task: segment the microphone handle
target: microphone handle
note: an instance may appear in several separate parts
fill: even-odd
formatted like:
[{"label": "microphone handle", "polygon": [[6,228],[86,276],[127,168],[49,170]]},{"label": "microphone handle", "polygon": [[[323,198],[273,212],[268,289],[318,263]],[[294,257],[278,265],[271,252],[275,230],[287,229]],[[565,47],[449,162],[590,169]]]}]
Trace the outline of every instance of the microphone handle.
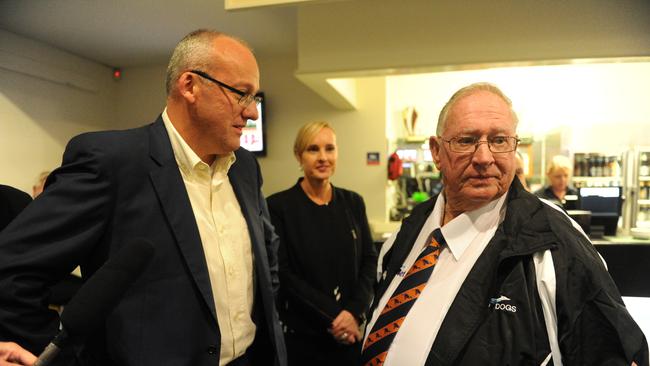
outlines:
[{"label": "microphone handle", "polygon": [[66,345],[68,338],[68,334],[65,329],[61,329],[61,330],[52,341],[48,344],[44,350],[38,357],[33,366],[46,366],[50,365],[60,352],[62,348]]},{"label": "microphone handle", "polygon": [[51,364],[51,363],[56,357],[59,353],[61,349],[54,343],[50,343],[40,355],[34,364],[34,366],[46,366]]}]

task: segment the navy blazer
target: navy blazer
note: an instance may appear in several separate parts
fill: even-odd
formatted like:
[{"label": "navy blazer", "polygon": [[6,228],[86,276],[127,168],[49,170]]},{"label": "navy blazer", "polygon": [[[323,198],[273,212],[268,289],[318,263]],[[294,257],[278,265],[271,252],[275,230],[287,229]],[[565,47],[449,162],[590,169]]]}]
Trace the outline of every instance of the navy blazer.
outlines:
[{"label": "navy blazer", "polygon": [[[194,215],[163,121],[160,117],[153,124],[130,130],[87,133],[73,138],[66,147],[62,165],[50,175],[47,188],[0,237],[0,340],[15,341],[38,354],[57,332],[58,316],[46,308],[47,287],[80,265],[84,277],[90,276],[112,255],[135,238],[142,237],[152,242],[155,249],[154,257],[143,273],[131,286],[96,335],[86,340],[84,348],[75,347],[75,357],[89,364],[144,365],[217,365],[219,359],[220,335],[205,257]],[[228,175],[247,224],[253,248],[256,287],[253,319],[257,326],[257,335],[249,353],[255,364],[286,364],[286,352],[274,300],[279,285],[277,273],[277,239],[269,220],[265,200],[260,190],[262,181],[258,163],[249,151],[239,149]]]}]

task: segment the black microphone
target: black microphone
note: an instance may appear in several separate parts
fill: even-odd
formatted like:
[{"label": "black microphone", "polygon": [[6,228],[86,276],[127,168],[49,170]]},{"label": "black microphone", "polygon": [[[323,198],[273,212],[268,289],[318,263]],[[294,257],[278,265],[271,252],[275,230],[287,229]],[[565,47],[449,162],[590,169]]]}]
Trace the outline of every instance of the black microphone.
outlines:
[{"label": "black microphone", "polygon": [[65,307],[61,315],[62,329],[39,356],[34,366],[44,366],[49,365],[66,345],[71,337],[86,337],[102,325],[109,314],[117,304],[133,281],[141,274],[153,257],[154,249],[152,243],[145,239],[135,239],[134,241],[120,249],[114,256],[110,258],[89,278]]}]

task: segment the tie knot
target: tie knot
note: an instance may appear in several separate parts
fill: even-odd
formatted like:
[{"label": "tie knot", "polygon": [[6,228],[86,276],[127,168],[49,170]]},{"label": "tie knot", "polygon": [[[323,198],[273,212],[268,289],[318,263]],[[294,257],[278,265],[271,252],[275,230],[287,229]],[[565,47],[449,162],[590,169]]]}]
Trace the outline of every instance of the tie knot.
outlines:
[{"label": "tie knot", "polygon": [[435,247],[443,247],[446,243],[446,242],[440,228],[437,228],[432,232],[431,237],[430,244],[428,245]]}]

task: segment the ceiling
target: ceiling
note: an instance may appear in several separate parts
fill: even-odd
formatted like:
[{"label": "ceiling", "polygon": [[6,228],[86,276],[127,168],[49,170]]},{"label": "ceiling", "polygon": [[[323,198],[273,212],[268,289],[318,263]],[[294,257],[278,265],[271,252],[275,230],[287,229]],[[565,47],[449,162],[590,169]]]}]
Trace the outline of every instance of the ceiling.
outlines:
[{"label": "ceiling", "polygon": [[246,40],[258,55],[267,55],[296,53],[296,6],[265,7],[232,11],[224,11],[224,0],[107,0],[0,0],[0,29],[42,42],[84,58],[112,67],[130,67],[166,63],[175,44],[187,33],[198,28],[210,28],[220,30]]}]

